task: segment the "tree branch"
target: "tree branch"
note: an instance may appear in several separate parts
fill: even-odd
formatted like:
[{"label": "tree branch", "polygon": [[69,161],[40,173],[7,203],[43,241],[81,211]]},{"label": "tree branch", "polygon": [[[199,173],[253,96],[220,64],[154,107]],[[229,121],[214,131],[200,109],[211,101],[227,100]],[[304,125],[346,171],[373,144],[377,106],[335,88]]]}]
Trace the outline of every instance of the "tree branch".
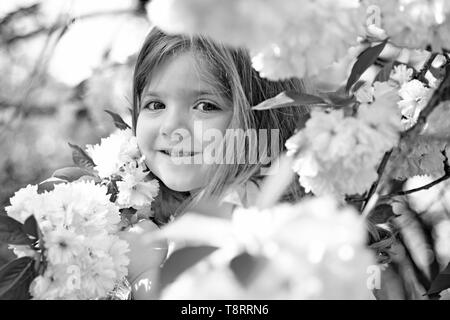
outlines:
[{"label": "tree branch", "polygon": [[440,183],[441,182],[446,180],[450,178],[450,173],[449,175],[448,173],[436,180],[430,183],[420,187],[404,191],[401,191],[394,193],[386,195],[380,196],[380,200],[385,200],[395,196],[401,196],[411,194],[419,191],[428,189]]},{"label": "tree branch", "polygon": [[[445,74],[444,78],[437,89],[433,93],[425,108],[421,112],[415,125],[400,135],[400,140],[413,140],[420,134],[426,123],[428,117],[442,101],[450,100],[450,64],[448,61],[445,68]],[[377,171],[378,175],[377,181],[373,184],[366,197],[358,198],[347,197],[346,200],[352,202],[364,202],[363,210],[367,205],[372,197],[375,193],[392,151],[392,150],[385,154]],[[436,184],[450,178],[446,176],[450,174],[450,170],[446,170],[446,174],[444,176],[437,180]],[[381,201],[390,197],[388,196],[400,195],[396,193],[395,194],[382,196],[380,198]],[[434,59],[433,57],[428,60],[427,65],[431,66],[431,64]],[[425,66],[420,72],[426,72]],[[409,154],[407,150],[406,154]],[[432,187],[433,185],[427,187]],[[413,192],[409,192],[408,194]]]},{"label": "tree branch", "polygon": [[36,13],[39,10],[40,4],[38,3],[29,6],[23,7],[21,7],[16,10],[9,13],[3,17],[4,18],[0,20],[0,28],[7,24],[14,19],[19,16],[24,16]]},{"label": "tree branch", "polygon": [[132,9],[126,9],[122,10],[116,10],[100,12],[96,12],[83,15],[76,17],[74,17],[67,22],[59,22],[54,24],[50,26],[42,26],[34,30],[24,34],[15,35],[5,39],[4,39],[1,44],[10,45],[18,41],[27,39],[38,35],[44,33],[51,33],[61,28],[66,28],[70,25],[78,21],[106,16],[111,16],[129,14],[134,14],[136,10]]},{"label": "tree branch", "polygon": [[389,159],[393,151],[392,148],[390,151],[386,152],[377,170],[378,177],[371,187],[367,196],[365,199],[365,202],[362,209],[364,210],[367,205],[370,201],[370,200],[375,193],[378,187],[379,183],[380,182]]}]

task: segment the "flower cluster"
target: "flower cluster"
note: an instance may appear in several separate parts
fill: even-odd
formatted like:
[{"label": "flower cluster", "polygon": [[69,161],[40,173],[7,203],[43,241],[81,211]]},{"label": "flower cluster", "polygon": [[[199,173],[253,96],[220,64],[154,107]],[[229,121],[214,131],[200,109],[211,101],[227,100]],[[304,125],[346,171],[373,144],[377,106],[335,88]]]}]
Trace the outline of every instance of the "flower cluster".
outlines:
[{"label": "flower cluster", "polygon": [[106,186],[97,185],[91,181],[74,181],[76,182],[56,184],[53,190],[38,194],[38,186],[28,186],[18,191],[11,199],[11,206],[6,207],[7,214],[18,221],[23,222],[33,214],[41,234],[39,241],[39,250],[33,251],[27,246],[15,246],[15,251],[18,256],[35,256],[41,253],[44,257],[45,265],[43,272],[34,279],[30,287],[30,292],[34,299],[89,299],[103,297],[114,288],[115,283],[127,275],[127,266],[129,261],[126,255],[128,251],[128,244],[116,236],[120,215],[118,207],[110,202]]},{"label": "flower cluster", "polygon": [[357,37],[364,32],[363,26],[364,18],[357,9],[359,5],[358,0],[343,1],[322,0],[318,1],[306,0],[287,0],[282,2],[270,0],[261,1],[257,0],[247,1],[218,1],[214,0],[204,1],[193,0],[185,1],[161,1],[157,0],[151,2],[148,8],[149,18],[157,26],[168,33],[195,34],[203,34],[221,42],[235,46],[244,46],[251,50],[255,69],[261,72],[262,76],[272,79],[277,79],[295,76],[299,77],[316,75],[324,68],[343,57],[347,52],[348,47],[354,43]]},{"label": "flower cluster", "polygon": [[[441,79],[434,76],[429,69],[421,77],[420,81],[417,76],[427,60],[430,59],[430,53],[417,50],[400,50],[396,57],[405,62],[394,65],[390,73],[389,78],[383,85],[397,93],[397,105],[401,114],[401,121],[403,130],[409,129],[416,124],[421,112],[425,108]],[[427,174],[434,175],[443,175],[445,157],[442,152],[446,147],[446,140],[437,140],[429,136],[431,129],[435,135],[443,134],[447,129],[445,121],[448,108],[444,105],[435,110],[428,121],[427,129],[413,141],[401,141],[392,154],[388,166],[388,170],[393,178],[404,179],[417,175]],[[374,86],[367,82],[354,93],[357,101],[363,105],[374,101],[374,91],[379,82],[374,82]],[[435,70],[441,68],[446,58],[442,55],[437,55],[429,65]]]},{"label": "flower cluster", "polygon": [[118,130],[106,138],[101,139],[100,144],[94,145],[88,145],[86,148],[87,153],[92,159],[95,164],[94,168],[97,172],[100,178],[105,179],[108,183],[112,181],[117,185],[118,193],[116,204],[123,208],[127,208],[132,207],[136,209],[151,205],[159,190],[159,186],[156,180],[148,180],[148,173],[145,165],[144,158],[139,151],[136,138],[132,133],[131,129],[126,129],[122,130]]},{"label": "flower cluster", "polygon": [[442,0],[363,0],[361,6],[363,9],[372,8],[376,8],[376,13],[379,17],[383,17],[380,27],[386,30],[386,34],[396,45],[404,47],[425,49],[427,45],[431,45],[434,51],[439,51],[449,43],[450,38],[449,23],[450,6],[448,1]]},{"label": "flower cluster", "polygon": [[[253,207],[246,209],[237,209],[233,214],[232,221],[193,215],[186,215],[165,228],[162,233],[189,241],[218,245],[219,249],[214,252],[207,258],[185,272],[163,291],[162,299],[258,299],[367,299],[372,295],[367,285],[367,268],[374,265],[373,253],[365,247],[366,236],[363,218],[350,207],[340,208],[332,198],[314,198],[295,204],[281,204],[269,209],[260,210]],[[249,282],[240,282],[234,273],[241,271],[229,267],[238,256],[245,252],[255,260],[250,266],[258,265]],[[196,234],[187,234],[192,222],[198,226],[215,225],[215,235],[197,228]]]},{"label": "flower cluster", "polygon": [[305,128],[289,139],[286,143],[289,154],[295,157],[293,168],[298,174],[300,182],[307,192],[311,191],[317,195],[334,195],[341,199],[346,195],[364,193],[377,178],[377,166],[385,153],[398,144],[400,125],[400,115],[398,114],[396,92],[387,83],[374,83],[373,103],[362,103],[356,117],[349,116],[345,118],[343,110],[333,110],[328,113],[316,110],[312,112]]}]

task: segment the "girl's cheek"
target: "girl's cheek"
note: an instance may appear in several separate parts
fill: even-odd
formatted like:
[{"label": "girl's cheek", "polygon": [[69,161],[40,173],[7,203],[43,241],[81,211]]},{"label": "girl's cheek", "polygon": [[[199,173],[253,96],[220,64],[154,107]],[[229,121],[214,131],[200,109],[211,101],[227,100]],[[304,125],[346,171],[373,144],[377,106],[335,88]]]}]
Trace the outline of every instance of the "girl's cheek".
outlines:
[{"label": "girl's cheek", "polygon": [[144,151],[148,151],[153,149],[155,140],[157,136],[159,129],[157,123],[151,120],[144,117],[139,117],[137,122],[136,133],[137,141],[140,149]]}]

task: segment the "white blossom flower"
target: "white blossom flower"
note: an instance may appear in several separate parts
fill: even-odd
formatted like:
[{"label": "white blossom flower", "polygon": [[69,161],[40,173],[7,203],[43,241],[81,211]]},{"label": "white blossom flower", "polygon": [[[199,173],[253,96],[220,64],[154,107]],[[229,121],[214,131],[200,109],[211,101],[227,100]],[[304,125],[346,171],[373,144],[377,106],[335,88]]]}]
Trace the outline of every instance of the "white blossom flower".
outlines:
[{"label": "white blossom flower", "polygon": [[372,85],[370,83],[366,82],[355,92],[355,96],[358,102],[363,103],[369,103],[373,102],[373,99],[374,89]]},{"label": "white blossom flower", "polygon": [[80,254],[83,249],[84,241],[85,237],[82,235],[78,235],[72,231],[67,230],[63,227],[59,227],[59,228],[44,235],[44,239],[47,250],[47,257],[49,262],[53,264],[66,264]]},{"label": "white blossom flower", "polygon": [[405,65],[403,64],[399,64],[401,65],[394,66],[393,70],[392,70],[390,75],[390,79],[394,81],[400,86],[410,81],[412,77],[413,73],[413,70]]},{"label": "white blossom flower", "polygon": [[22,223],[30,216],[37,212],[40,207],[40,198],[37,192],[38,186],[36,185],[29,185],[15,192],[14,196],[10,198],[10,206],[5,207],[7,214],[14,219]]},{"label": "white blossom flower", "polygon": [[106,138],[101,139],[100,144],[94,145],[88,145],[86,149],[87,152],[91,157],[96,165],[95,168],[98,172],[99,176],[103,178],[108,178],[113,175],[118,174],[121,167],[126,163],[139,160],[141,156],[138,147],[136,138],[130,129],[118,130]]},{"label": "white blossom flower", "polygon": [[[371,293],[367,286],[367,268],[374,264],[374,255],[365,247],[366,231],[363,218],[351,207],[339,207],[336,201],[331,198],[324,197],[307,199],[296,204],[280,204],[268,209],[260,210],[254,207],[236,209],[231,220],[223,223],[227,224],[232,236],[207,258],[181,274],[174,282],[163,290],[161,299],[183,299],[188,297],[192,299],[318,299],[366,299],[371,297]],[[230,261],[243,249],[254,257],[265,259],[259,270],[254,270],[246,286],[241,285],[229,267]],[[186,230],[190,228],[191,220],[182,218],[174,222],[179,230]],[[204,229],[203,236],[207,245],[212,235]]]},{"label": "white blossom flower", "polygon": [[[94,234],[101,230],[105,230],[109,232],[115,232],[120,219],[118,208],[109,201],[106,186],[97,185],[91,181],[78,181],[66,184],[60,184],[56,185],[53,191],[42,195],[46,198],[46,206],[52,210],[45,214],[46,220],[52,222],[55,227],[61,224],[65,224],[77,232],[88,234]],[[42,220],[38,218],[38,223]]]},{"label": "white blossom flower", "polygon": [[[101,298],[113,289],[114,285],[127,274],[127,267],[129,260],[126,255],[128,244],[115,235],[120,221],[119,208],[109,201],[106,186],[97,185],[92,181],[76,181],[69,183],[63,183],[55,185],[53,190],[38,195],[35,188],[30,187],[26,190],[22,190],[12,202],[9,212],[16,214],[20,208],[26,208],[31,204],[37,206],[33,214],[42,233],[42,238],[45,249],[43,252],[47,265],[45,273],[34,279],[30,287],[30,293],[34,299],[84,299]],[[19,246],[14,246],[15,251],[20,255],[26,254],[30,256],[34,253],[24,250]]]},{"label": "white blossom flower", "polygon": [[395,90],[386,84],[375,84],[374,89],[375,103],[361,105],[357,118],[351,117],[345,117],[342,110],[332,111],[328,113],[313,111],[304,129],[300,131],[286,142],[286,146],[291,155],[298,151],[294,161],[293,168],[299,176],[300,184],[305,188],[307,192],[311,191],[317,195],[327,195],[331,194],[341,199],[347,194],[363,194],[377,178],[376,168],[385,153],[396,145],[399,137],[400,119],[395,103]]},{"label": "white blossom flower", "polygon": [[123,208],[132,207],[136,209],[145,206],[151,205],[152,202],[157,195],[159,190],[159,185],[156,179],[145,181],[148,173],[143,171],[143,168],[134,164],[131,164],[126,166],[125,173],[122,174],[122,181],[117,182],[119,193],[117,200],[118,205]]},{"label": "white blossom flower", "polygon": [[390,38],[395,44],[403,47],[416,48],[424,48],[428,45],[432,45],[434,50],[440,51],[445,38],[445,34],[438,32],[441,30],[440,26],[445,25],[446,16],[450,11],[448,2],[444,0],[363,0],[361,4],[362,8],[366,9],[375,6],[379,8],[378,17],[381,18],[381,27],[385,30]]},{"label": "white blossom flower", "polygon": [[[427,212],[432,213],[441,212],[445,212],[445,204],[442,200],[446,197],[442,197],[447,186],[445,182],[444,183],[438,184],[428,189],[423,190],[409,194],[408,197],[408,202],[412,209],[413,209],[417,212]],[[426,185],[436,180],[436,177],[431,175],[418,175],[408,178],[406,181],[403,190],[409,190],[421,187]]]},{"label": "white blossom flower", "polygon": [[432,92],[430,89],[426,88],[424,84],[420,81],[416,79],[415,79],[403,84],[399,90],[399,94],[402,100],[398,102],[398,105],[401,110],[401,114],[406,118],[402,121],[406,129],[410,127],[416,123],[420,113],[424,107],[425,107]]},{"label": "white blossom flower", "polygon": [[59,294],[60,288],[59,290],[58,285],[54,285],[51,276],[49,276],[47,271],[45,275],[40,275],[34,279],[30,286],[30,291],[33,295],[35,299],[44,300],[55,300],[61,298]]}]

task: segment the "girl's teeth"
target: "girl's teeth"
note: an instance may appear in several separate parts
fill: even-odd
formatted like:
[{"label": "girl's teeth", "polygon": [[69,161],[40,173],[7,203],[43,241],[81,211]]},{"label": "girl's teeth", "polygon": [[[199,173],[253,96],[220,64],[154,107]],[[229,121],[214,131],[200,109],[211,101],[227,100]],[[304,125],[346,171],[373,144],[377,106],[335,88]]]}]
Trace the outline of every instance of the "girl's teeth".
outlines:
[{"label": "girl's teeth", "polygon": [[170,155],[178,157],[186,157],[193,156],[193,153],[191,152],[183,152],[179,151],[181,152],[173,152],[172,154],[168,152],[164,152],[167,154],[170,156]]}]

